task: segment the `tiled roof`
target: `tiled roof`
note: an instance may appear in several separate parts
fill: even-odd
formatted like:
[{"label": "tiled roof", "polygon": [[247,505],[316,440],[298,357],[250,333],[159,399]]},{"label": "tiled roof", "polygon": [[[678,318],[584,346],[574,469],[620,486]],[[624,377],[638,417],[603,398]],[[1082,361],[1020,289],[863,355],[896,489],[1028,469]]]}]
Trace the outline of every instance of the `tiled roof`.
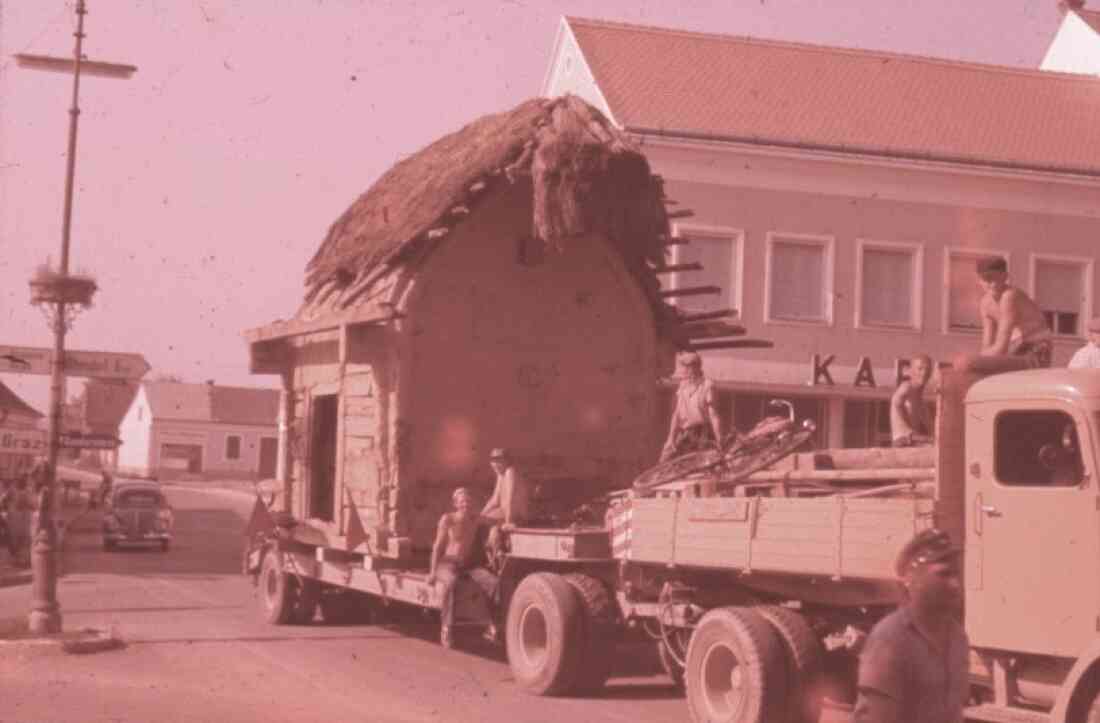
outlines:
[{"label": "tiled roof", "polygon": [[1079,9],[1074,11],[1078,16],[1096,32],[1100,34],[1100,11],[1092,11],[1083,9]]},{"label": "tiled roof", "polygon": [[43,418],[43,414],[29,405],[2,382],[0,382],[0,409],[8,413],[24,415],[36,418]]},{"label": "tiled roof", "polygon": [[232,424],[255,425],[276,425],[279,394],[278,390],[169,382],[144,382],[153,419],[170,420],[205,421]]},{"label": "tiled roof", "polygon": [[1040,170],[1100,174],[1100,77],[994,66],[872,51],[846,49],[566,18],[616,121],[629,130],[777,145]]}]

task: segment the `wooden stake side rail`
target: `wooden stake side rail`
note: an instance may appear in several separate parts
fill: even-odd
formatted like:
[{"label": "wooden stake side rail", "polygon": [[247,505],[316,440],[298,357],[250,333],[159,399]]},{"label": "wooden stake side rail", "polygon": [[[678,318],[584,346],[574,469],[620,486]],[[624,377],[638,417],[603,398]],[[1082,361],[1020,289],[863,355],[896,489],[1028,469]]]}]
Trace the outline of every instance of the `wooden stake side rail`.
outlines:
[{"label": "wooden stake side rail", "polygon": [[365,558],[363,563],[340,561],[325,559],[324,548],[317,548],[314,556],[296,550],[284,551],[285,569],[288,573],[299,575],[337,586],[371,594],[386,600],[401,602],[438,610],[441,606],[441,596],[437,585],[430,585],[426,582],[427,571],[414,571],[390,568],[376,569],[365,569],[371,558]]}]

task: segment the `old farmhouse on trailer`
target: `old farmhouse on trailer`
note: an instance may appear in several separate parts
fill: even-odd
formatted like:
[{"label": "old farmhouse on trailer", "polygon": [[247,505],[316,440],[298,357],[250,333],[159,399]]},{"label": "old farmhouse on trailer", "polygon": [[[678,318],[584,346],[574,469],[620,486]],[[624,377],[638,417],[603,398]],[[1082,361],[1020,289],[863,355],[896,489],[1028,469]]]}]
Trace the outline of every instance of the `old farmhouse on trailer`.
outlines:
[{"label": "old farmhouse on trailer", "polygon": [[671,370],[671,351],[698,336],[737,335],[743,330],[708,319],[683,318],[666,304],[655,275],[664,272],[669,229],[661,185],[638,150],[586,102],[569,96],[528,101],[513,110],[479,119],[397,164],[338,218],[306,270],[306,298],[295,318],[247,332],[253,372],[281,374],[284,388],[281,472],[284,503],[295,516],[337,540],[346,531],[349,503],[356,506],[374,544],[394,555],[428,546],[454,487],[468,485],[484,500],[491,490],[490,448],[507,447],[520,458],[529,475],[549,485],[584,479],[587,493],[624,484],[655,459],[660,443],[654,424],[658,376]]},{"label": "old farmhouse on trailer", "polygon": [[142,382],[119,426],[118,472],[143,477],[209,479],[223,478],[260,479],[273,477],[276,471],[277,449],[277,422],[279,395],[278,390],[160,381]]}]

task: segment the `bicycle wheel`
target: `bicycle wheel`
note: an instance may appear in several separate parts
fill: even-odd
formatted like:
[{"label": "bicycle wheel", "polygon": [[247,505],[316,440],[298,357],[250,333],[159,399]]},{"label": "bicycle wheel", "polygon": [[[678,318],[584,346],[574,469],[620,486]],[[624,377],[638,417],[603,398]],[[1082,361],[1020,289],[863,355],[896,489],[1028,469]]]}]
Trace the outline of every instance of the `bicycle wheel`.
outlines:
[{"label": "bicycle wheel", "polygon": [[687,454],[658,464],[642,473],[633,481],[633,488],[637,491],[646,491],[665,483],[709,469],[720,463],[722,456],[718,451],[711,449]]},{"label": "bicycle wheel", "polygon": [[759,438],[760,445],[746,445],[743,449],[743,454],[734,456],[723,464],[718,482],[719,486],[736,484],[752,474],[773,464],[799,448],[813,436],[814,430],[804,429],[792,432],[784,432],[770,438]]}]

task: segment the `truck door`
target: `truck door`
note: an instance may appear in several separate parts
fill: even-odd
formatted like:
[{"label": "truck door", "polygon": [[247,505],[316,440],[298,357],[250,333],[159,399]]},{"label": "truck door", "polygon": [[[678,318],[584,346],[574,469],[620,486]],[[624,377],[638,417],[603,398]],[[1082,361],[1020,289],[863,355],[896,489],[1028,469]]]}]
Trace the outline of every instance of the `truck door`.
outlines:
[{"label": "truck door", "polygon": [[1050,655],[1074,656],[1096,634],[1100,599],[1100,534],[1097,522],[1097,480],[1092,442],[1086,414],[1071,407],[1045,402],[1032,404],[1014,403],[1010,409],[999,403],[967,404],[966,452],[967,502],[966,626],[973,646]]}]

